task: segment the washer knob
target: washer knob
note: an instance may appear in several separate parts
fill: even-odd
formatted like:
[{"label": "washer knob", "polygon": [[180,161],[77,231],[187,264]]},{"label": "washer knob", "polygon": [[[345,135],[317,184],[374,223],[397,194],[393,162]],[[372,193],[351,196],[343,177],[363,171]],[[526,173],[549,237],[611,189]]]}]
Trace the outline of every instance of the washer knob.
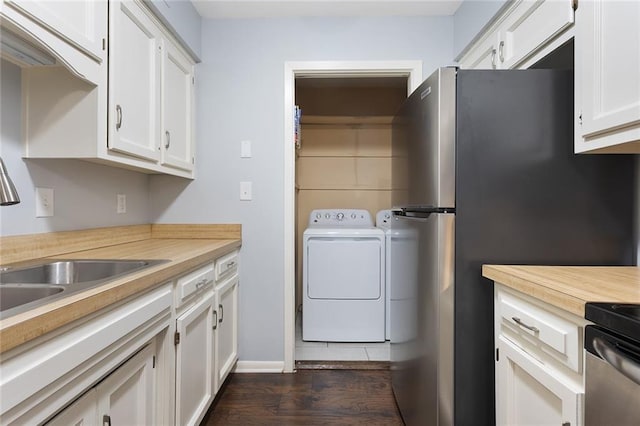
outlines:
[{"label": "washer knob", "polygon": [[390,215],[389,213],[385,213],[384,217],[386,218],[384,219],[390,219]]},{"label": "washer knob", "polygon": [[341,213],[338,213],[336,217],[338,221],[342,221],[344,218],[344,213],[340,212]]},{"label": "washer knob", "polygon": [[317,213],[316,215],[316,219],[321,219],[322,216],[321,213]]},{"label": "washer knob", "polygon": [[326,219],[330,219],[330,214],[328,213],[326,213],[325,216]]},{"label": "washer knob", "polygon": [[351,216],[352,219],[356,219],[356,217],[357,217],[355,213],[352,213]]}]

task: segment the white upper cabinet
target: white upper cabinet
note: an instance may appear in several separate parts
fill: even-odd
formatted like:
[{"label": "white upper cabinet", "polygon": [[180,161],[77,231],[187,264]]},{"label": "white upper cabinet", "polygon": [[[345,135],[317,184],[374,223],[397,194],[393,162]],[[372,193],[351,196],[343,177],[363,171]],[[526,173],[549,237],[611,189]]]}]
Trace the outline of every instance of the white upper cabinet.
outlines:
[{"label": "white upper cabinet", "polygon": [[[193,179],[194,159],[194,62],[169,31],[141,0],[87,1],[30,1],[10,0],[0,11],[2,29],[13,33],[40,48],[60,66],[34,66],[17,58],[13,61],[22,66],[23,132],[26,158],[71,158],[88,160],[154,174],[169,174]],[[7,58],[9,49],[3,45],[2,54]]]},{"label": "white upper cabinet", "polygon": [[163,76],[162,95],[163,99],[162,106],[162,164],[185,170],[192,170],[194,161],[193,136],[193,122],[194,78],[193,63],[171,43],[165,43],[163,55],[162,70]]},{"label": "white upper cabinet", "polygon": [[14,8],[39,23],[45,28],[58,35],[81,50],[86,54],[98,59],[102,58],[103,44],[103,35],[100,29],[106,17],[104,11],[106,11],[104,0],[85,1],[81,2],[77,1],[10,0],[9,0],[5,0],[6,5]]},{"label": "white upper cabinet", "polygon": [[576,103],[576,131],[575,152],[593,152],[640,153],[640,1],[620,1],[590,0],[581,2],[577,11],[575,43]]},{"label": "white upper cabinet", "polygon": [[528,1],[524,0],[519,2],[506,19],[499,29],[498,58],[501,68],[508,69],[516,67],[526,58],[531,55],[551,41],[574,23],[574,11],[570,0],[562,0]]},{"label": "white upper cabinet", "polygon": [[[107,14],[107,2],[103,0],[81,2],[77,1],[64,1],[4,0],[0,9],[0,26],[3,31],[3,42],[0,51],[3,58],[27,68],[42,65],[61,65],[77,78],[95,86],[104,83],[104,76],[101,70],[106,62]],[[33,52],[23,50],[25,45]]]},{"label": "white upper cabinet", "polygon": [[517,0],[510,3],[508,7],[494,19],[493,23],[484,31],[476,41],[471,44],[459,59],[460,67],[466,69],[502,69],[525,68],[543,57],[553,49],[566,41],[574,34],[569,30],[573,27],[574,19],[574,4],[572,0]]},{"label": "white upper cabinet", "polygon": [[497,61],[497,56],[498,46],[500,42],[498,32],[491,32],[481,39],[463,58],[460,63],[461,68],[468,69],[496,69],[499,65]]},{"label": "white upper cabinet", "polygon": [[109,55],[109,133],[108,144],[110,149],[157,162],[160,158],[160,64],[162,53],[159,30],[137,2],[126,1],[111,1],[110,6]]}]

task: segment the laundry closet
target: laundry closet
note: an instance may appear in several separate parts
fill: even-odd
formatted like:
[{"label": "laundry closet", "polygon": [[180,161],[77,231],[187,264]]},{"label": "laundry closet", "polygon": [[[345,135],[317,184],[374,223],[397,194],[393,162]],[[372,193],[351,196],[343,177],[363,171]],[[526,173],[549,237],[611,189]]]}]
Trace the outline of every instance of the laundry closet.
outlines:
[{"label": "laundry closet", "polygon": [[407,77],[320,77],[315,76],[310,78],[298,77],[295,82],[295,101],[300,110],[300,117],[296,140],[296,195],[295,199],[296,213],[296,305],[298,314],[302,306],[303,286],[303,234],[308,225],[310,213],[318,209],[365,209],[375,221],[377,211],[391,208],[391,161],[392,119],[397,109],[407,96]]}]

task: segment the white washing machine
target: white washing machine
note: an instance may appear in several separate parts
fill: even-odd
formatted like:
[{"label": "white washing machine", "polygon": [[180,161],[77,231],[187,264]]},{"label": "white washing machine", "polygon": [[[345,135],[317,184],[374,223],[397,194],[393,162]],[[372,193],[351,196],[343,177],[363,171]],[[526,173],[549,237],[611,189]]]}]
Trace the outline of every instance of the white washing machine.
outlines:
[{"label": "white washing machine", "polygon": [[381,342],[385,340],[385,285],[384,232],[374,226],[371,216],[367,210],[339,209],[324,209],[311,211],[308,227],[303,234],[303,307],[302,338],[306,341],[359,342]]},{"label": "white washing machine", "polygon": [[391,293],[390,286],[391,281],[390,276],[391,266],[390,268],[391,258],[390,252],[391,248],[391,221],[392,215],[391,210],[379,210],[376,215],[376,226],[384,232],[385,238],[385,281],[385,339],[390,340],[391,333],[390,322],[390,297]]}]

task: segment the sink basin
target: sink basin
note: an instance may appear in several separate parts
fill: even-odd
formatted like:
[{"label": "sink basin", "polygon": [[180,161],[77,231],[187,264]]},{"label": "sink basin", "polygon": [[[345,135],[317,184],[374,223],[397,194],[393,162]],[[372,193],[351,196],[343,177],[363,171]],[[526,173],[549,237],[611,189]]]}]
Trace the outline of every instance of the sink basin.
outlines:
[{"label": "sink basin", "polygon": [[65,285],[90,282],[112,278],[139,270],[163,261],[151,260],[59,260],[28,267],[0,272],[0,283],[25,284],[44,284]]},{"label": "sink basin", "polygon": [[77,259],[73,260],[55,260],[28,266],[19,266],[7,268],[0,270],[0,318],[4,318],[27,310],[53,300],[100,285],[109,280],[153,266],[168,261],[164,260],[96,260]]},{"label": "sink basin", "polygon": [[0,286],[0,311],[3,311],[41,299],[62,292],[64,287],[48,285],[29,285],[25,286],[17,284],[9,284]]}]

